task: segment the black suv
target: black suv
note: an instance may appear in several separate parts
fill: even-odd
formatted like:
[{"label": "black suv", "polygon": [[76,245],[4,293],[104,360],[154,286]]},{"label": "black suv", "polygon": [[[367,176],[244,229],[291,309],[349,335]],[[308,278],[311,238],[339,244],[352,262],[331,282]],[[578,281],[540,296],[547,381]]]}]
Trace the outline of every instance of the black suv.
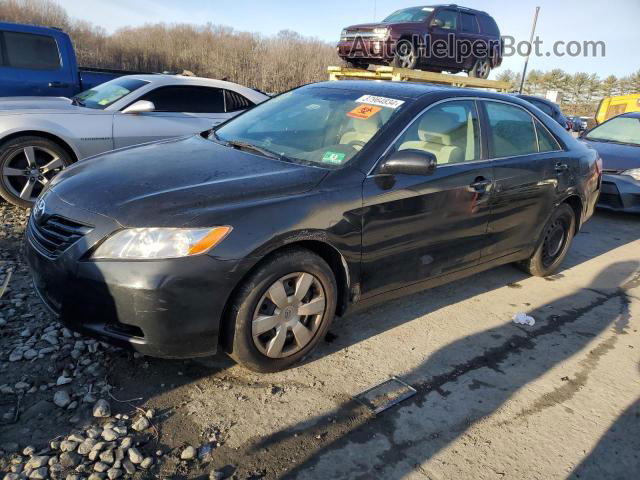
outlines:
[{"label": "black suv", "polygon": [[471,76],[487,78],[491,70],[502,63],[502,45],[499,28],[492,17],[484,12],[454,5],[438,5],[434,6],[412,7],[396,11],[379,23],[353,25],[343,30],[337,49],[340,57],[353,67],[365,68],[370,64],[380,64],[412,69],[420,67],[430,71],[467,72]]}]

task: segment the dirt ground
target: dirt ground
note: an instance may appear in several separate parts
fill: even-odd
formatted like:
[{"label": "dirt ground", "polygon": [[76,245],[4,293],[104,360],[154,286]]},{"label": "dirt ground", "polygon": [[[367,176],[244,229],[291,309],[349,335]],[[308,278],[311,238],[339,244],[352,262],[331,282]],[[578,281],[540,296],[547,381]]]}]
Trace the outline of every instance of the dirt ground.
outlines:
[{"label": "dirt ground", "polygon": [[[4,204],[0,206],[0,290],[11,270],[9,285],[0,302],[0,478],[101,478],[434,479],[629,479],[640,477],[640,217],[598,213],[578,236],[561,272],[549,279],[530,278],[509,265],[338,319],[321,347],[301,365],[280,374],[260,375],[245,371],[223,356],[191,361],[165,361],[142,357],[75,335],[58,326],[34,296],[19,250],[25,214]],[[377,416],[353,397],[395,376],[415,388],[417,394]],[[535,326],[515,325],[511,317],[521,311],[535,317]],[[93,415],[97,399],[107,400],[111,411],[108,417]]]}]

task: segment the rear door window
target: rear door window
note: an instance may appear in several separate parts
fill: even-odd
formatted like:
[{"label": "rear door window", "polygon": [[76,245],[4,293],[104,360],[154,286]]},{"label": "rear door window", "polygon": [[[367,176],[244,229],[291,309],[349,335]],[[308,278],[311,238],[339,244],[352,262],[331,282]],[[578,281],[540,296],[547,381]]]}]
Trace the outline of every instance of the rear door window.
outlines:
[{"label": "rear door window", "polygon": [[431,22],[431,25],[447,30],[456,30],[457,26],[458,12],[451,10],[441,10],[435,14]]},{"label": "rear door window", "polygon": [[60,68],[61,64],[58,46],[54,38],[50,36],[6,31],[2,33],[4,46],[4,56],[3,63],[7,66],[20,69],[43,70],[56,70]]},{"label": "rear door window", "polygon": [[211,87],[191,86],[168,86],[166,87],[160,87],[144,95],[143,100],[151,101],[154,105],[157,112],[211,113],[225,113],[223,89]]},{"label": "rear door window", "polygon": [[476,16],[472,14],[461,12],[460,16],[461,20],[461,26],[462,26],[461,30],[466,33],[479,33],[479,29],[478,24],[476,20]]},{"label": "rear door window", "polygon": [[484,103],[490,127],[489,140],[492,158],[500,158],[538,153],[538,145],[532,116],[522,108],[504,103],[485,101]]},{"label": "rear door window", "polygon": [[542,126],[540,122],[536,120],[535,123],[538,141],[539,151],[544,152],[558,151],[562,149],[559,144],[555,138],[546,128]]}]

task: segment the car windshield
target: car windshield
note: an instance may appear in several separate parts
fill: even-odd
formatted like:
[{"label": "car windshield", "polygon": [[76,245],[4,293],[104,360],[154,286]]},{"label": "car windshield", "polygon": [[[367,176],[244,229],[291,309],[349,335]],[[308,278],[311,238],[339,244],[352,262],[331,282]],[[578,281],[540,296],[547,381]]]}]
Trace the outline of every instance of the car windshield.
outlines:
[{"label": "car windshield", "polygon": [[250,149],[259,153],[275,155],[285,160],[339,169],[356,155],[393,116],[406,107],[408,101],[395,98],[376,96],[350,90],[314,87],[294,90],[283,94],[255,107],[242,115],[218,128],[211,134],[210,139],[241,149]]},{"label": "car windshield", "polygon": [[417,22],[421,22],[426,20],[429,15],[434,9],[433,7],[413,7],[396,11],[384,19],[383,23]]},{"label": "car windshield", "polygon": [[613,142],[618,143],[631,144],[640,146],[640,118],[628,117],[617,117],[591,130],[584,138],[594,141]]},{"label": "car windshield", "polygon": [[95,109],[104,109],[132,92],[145,85],[150,82],[137,79],[129,78],[117,78],[80,93],[72,98],[74,102],[82,106]]}]

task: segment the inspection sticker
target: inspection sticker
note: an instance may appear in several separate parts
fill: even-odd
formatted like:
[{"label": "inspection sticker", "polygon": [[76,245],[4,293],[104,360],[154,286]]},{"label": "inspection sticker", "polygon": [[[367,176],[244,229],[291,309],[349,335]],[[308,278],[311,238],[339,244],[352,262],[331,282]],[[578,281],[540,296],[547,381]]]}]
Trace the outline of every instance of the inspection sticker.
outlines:
[{"label": "inspection sticker", "polygon": [[381,107],[369,105],[365,104],[366,105],[361,105],[357,107],[351,111],[347,113],[347,116],[354,118],[361,119],[367,119],[372,117],[382,109]]},{"label": "inspection sticker", "polygon": [[326,151],[322,158],[322,162],[327,163],[338,165],[341,165],[344,160],[346,156],[345,153],[338,152]]},{"label": "inspection sticker", "polygon": [[395,109],[399,107],[406,102],[391,98],[384,97],[371,95],[365,95],[356,100],[356,103],[362,103]]}]

